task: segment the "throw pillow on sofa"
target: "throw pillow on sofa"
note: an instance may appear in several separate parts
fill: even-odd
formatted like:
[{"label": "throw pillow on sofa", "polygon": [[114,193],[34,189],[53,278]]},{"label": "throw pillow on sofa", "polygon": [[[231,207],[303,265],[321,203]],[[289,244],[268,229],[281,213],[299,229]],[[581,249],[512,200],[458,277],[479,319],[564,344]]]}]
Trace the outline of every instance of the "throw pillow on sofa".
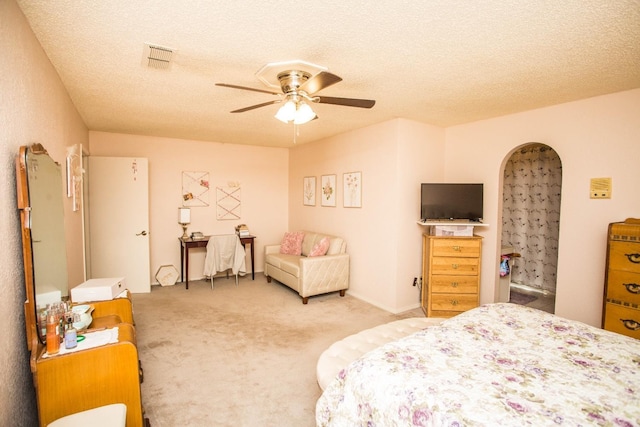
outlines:
[{"label": "throw pillow on sofa", "polygon": [[328,237],[323,237],[319,242],[314,245],[308,256],[311,257],[320,256],[324,256],[327,252],[329,248],[330,244],[330,241]]},{"label": "throw pillow on sofa", "polygon": [[284,254],[295,255],[301,255],[303,238],[304,238],[304,233],[300,232],[286,232],[281,243],[280,249],[280,253]]}]

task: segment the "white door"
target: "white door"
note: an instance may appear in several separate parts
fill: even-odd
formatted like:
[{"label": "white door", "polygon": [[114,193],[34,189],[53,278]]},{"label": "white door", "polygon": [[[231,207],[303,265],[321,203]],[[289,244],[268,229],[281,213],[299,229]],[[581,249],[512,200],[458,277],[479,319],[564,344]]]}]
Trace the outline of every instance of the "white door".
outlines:
[{"label": "white door", "polygon": [[101,278],[124,277],[128,289],[133,293],[150,292],[149,223],[148,182],[148,162],[147,158],[97,157],[89,156],[89,189],[90,269],[92,278]]}]

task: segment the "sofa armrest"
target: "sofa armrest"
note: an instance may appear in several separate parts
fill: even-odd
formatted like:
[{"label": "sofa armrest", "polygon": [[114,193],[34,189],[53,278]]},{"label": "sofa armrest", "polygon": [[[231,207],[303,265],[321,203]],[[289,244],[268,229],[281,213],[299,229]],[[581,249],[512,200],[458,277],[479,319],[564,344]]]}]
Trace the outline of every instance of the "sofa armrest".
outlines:
[{"label": "sofa armrest", "polygon": [[268,254],[275,253],[279,253],[280,251],[280,244],[275,244],[277,245],[265,245],[264,247],[264,251],[265,255]]},{"label": "sofa armrest", "polygon": [[300,288],[299,292],[302,297],[310,296],[333,291],[347,289],[349,282],[349,267],[350,257],[348,253],[321,256],[315,257],[301,257],[300,262],[300,276],[299,278]]}]

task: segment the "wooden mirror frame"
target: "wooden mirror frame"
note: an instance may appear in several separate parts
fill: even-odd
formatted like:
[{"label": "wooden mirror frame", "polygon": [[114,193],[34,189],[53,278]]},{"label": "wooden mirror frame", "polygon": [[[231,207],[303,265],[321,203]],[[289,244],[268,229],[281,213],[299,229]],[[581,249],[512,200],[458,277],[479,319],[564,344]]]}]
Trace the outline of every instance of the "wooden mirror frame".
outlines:
[{"label": "wooden mirror frame", "polygon": [[45,334],[39,324],[39,313],[52,298],[56,300],[54,291],[58,293],[63,300],[68,297],[68,272],[67,268],[64,215],[64,203],[62,166],[52,158],[41,144],[20,147],[16,162],[17,201],[20,212],[26,294],[25,309],[25,323],[27,330],[28,347],[33,349],[33,342],[45,343]]},{"label": "wooden mirror frame", "polygon": [[[29,147],[23,146],[19,150],[19,154],[16,159],[17,202],[20,215],[22,241],[23,243],[23,259],[26,295],[24,306],[27,345],[32,354],[32,366],[34,362],[34,357],[39,341],[39,335],[37,329],[35,295],[35,289],[32,246],[31,231],[31,209],[29,201],[29,193],[27,175],[27,165],[26,158]],[[38,144],[40,150],[46,151],[42,145]]]}]

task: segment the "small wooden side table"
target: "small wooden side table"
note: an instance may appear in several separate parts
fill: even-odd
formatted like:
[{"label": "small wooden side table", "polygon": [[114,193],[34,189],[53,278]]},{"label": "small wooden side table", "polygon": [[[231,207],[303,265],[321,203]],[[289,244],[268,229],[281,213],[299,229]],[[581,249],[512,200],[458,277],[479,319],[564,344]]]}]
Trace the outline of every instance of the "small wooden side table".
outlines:
[{"label": "small wooden side table", "polygon": [[251,268],[252,280],[255,280],[254,258],[254,241],[256,237],[257,236],[250,235],[248,236],[239,237],[241,243],[245,249],[246,251],[246,245],[248,244],[251,246],[250,251]]},{"label": "small wooden side table", "polygon": [[[181,281],[184,281],[186,290],[188,289],[189,261],[189,250],[195,248],[206,248],[209,240],[210,236],[205,236],[201,239],[183,238],[179,238],[181,249],[181,268],[180,273]],[[248,236],[239,237],[241,243],[246,251],[246,245],[250,244],[250,256],[252,280],[255,280],[254,257],[254,241],[256,236],[252,235]]]},{"label": "small wooden side table", "polygon": [[198,248],[206,248],[210,236],[205,236],[201,239],[183,238],[179,238],[181,245],[181,281],[184,281],[186,289],[188,289],[189,261],[189,249]]}]

